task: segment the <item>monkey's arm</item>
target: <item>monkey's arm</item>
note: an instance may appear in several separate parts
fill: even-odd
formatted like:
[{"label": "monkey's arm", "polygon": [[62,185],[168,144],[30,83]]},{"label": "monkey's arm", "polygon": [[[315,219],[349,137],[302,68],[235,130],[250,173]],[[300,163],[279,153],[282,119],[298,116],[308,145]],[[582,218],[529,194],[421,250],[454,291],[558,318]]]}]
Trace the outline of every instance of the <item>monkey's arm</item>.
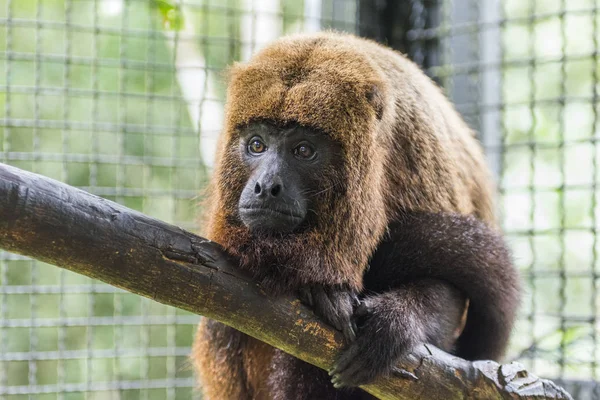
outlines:
[{"label": "monkey's arm", "polygon": [[[372,378],[351,371],[378,369],[378,373],[386,373],[402,352],[408,351],[418,342],[428,341],[448,349],[447,343],[453,339],[449,322],[455,319],[463,294],[470,302],[466,326],[456,345],[455,354],[468,359],[498,359],[505,349],[518,305],[519,291],[518,276],[512,264],[510,254],[500,234],[473,217],[451,214],[405,213],[399,222],[390,227],[390,235],[380,246],[373,258],[370,270],[365,277],[365,288],[379,294],[367,298],[366,304],[357,311],[367,316],[363,328],[359,326],[358,339],[341,357],[335,369],[334,380],[341,385],[357,385],[365,382],[354,378]],[[407,291],[409,284],[418,285]],[[373,366],[379,362],[381,367]]]}]

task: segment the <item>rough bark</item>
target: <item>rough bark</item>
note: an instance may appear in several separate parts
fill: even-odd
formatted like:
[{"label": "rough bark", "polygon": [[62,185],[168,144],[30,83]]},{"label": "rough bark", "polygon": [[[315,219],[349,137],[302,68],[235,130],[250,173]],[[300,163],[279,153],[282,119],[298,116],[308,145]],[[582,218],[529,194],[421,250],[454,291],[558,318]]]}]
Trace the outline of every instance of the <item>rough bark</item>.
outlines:
[{"label": "rough bark", "polygon": [[[91,194],[42,176],[0,164],[0,248],[35,258],[105,282],[160,302],[212,318],[220,321],[321,368],[330,368],[342,344],[342,335],[320,321],[295,298],[272,298],[265,295],[261,288],[237,269],[235,260],[228,257],[218,244]],[[567,393],[550,381],[533,376],[517,363],[502,365],[489,361],[467,362],[426,344],[401,363],[403,368],[414,373],[419,379],[415,381],[396,377],[383,379],[362,388],[382,399],[571,399]]]}]

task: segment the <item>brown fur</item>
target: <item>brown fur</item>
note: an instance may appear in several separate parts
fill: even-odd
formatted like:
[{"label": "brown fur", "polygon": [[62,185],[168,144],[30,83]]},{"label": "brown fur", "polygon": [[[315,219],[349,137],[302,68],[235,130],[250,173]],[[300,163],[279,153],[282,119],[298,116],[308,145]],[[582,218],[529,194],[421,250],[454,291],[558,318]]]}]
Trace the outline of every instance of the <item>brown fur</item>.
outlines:
[{"label": "brown fur", "polygon": [[[495,224],[490,179],[482,152],[473,134],[435,84],[404,56],[371,41],[344,34],[328,33],[284,37],[258,53],[246,64],[238,64],[232,67],[226,109],[226,119],[213,182],[208,236],[241,259],[241,266],[253,273],[274,294],[294,290],[309,283],[346,284],[356,290],[362,290],[364,273],[369,261],[391,222],[404,210],[431,212],[450,212],[475,215],[491,225]],[[239,196],[248,178],[240,158],[238,128],[258,119],[284,123],[294,122],[319,129],[341,144],[344,162],[332,180],[345,182],[320,202],[316,224],[305,232],[268,238],[253,237],[237,216]],[[255,393],[263,393],[270,367],[267,361],[275,353],[246,336],[237,343],[224,343],[225,332],[213,333],[205,321],[200,327],[192,357],[200,374],[206,395],[211,399],[259,398]],[[219,343],[245,355],[261,350],[262,373],[255,373],[222,361]]]}]

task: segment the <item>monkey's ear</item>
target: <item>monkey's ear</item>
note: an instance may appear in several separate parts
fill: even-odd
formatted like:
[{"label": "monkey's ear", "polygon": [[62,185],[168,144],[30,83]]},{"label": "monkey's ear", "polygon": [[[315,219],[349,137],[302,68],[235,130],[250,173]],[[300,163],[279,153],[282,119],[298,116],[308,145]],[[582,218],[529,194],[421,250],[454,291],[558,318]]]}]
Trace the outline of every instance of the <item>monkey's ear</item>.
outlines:
[{"label": "monkey's ear", "polygon": [[384,110],[385,105],[384,102],[384,98],[381,88],[376,84],[371,84],[367,90],[366,97],[368,101],[374,109],[378,120],[381,120]]}]

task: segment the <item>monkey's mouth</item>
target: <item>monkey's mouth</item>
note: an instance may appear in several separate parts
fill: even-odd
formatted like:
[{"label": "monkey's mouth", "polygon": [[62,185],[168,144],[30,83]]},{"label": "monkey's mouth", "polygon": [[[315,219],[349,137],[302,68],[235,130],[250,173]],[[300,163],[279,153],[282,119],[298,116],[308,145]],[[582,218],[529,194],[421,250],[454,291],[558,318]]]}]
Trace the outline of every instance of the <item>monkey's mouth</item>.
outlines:
[{"label": "monkey's mouth", "polygon": [[304,217],[290,210],[291,211],[272,209],[274,208],[258,207],[240,207],[239,209],[240,213],[249,214],[261,214],[266,215],[281,216],[292,219],[297,219],[302,220]]},{"label": "monkey's mouth", "polygon": [[293,230],[304,220],[304,216],[290,210],[281,210],[263,207],[240,207],[239,210],[241,220],[249,229],[254,231],[275,232],[289,232]]}]

